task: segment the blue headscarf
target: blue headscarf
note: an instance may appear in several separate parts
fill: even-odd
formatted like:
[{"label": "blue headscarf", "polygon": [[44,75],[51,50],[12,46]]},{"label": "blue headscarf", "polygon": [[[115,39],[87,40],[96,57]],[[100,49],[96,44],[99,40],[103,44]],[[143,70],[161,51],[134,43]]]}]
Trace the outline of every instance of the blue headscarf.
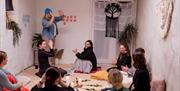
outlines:
[{"label": "blue headscarf", "polygon": [[46,8],[45,11],[45,15],[46,15],[51,12],[53,11],[49,8]]}]

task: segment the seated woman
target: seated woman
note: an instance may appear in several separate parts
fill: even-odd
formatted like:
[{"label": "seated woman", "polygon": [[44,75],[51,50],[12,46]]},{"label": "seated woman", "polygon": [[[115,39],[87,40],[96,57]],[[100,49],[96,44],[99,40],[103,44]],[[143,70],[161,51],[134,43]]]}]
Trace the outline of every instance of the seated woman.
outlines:
[{"label": "seated woman", "polygon": [[53,43],[54,42],[50,41],[49,42],[50,51],[46,51],[45,48],[46,50],[46,42],[44,40],[40,40],[42,41],[39,41],[38,46],[39,47],[38,52],[38,56],[39,68],[39,72],[36,73],[37,76],[42,77],[43,73],[47,70],[47,68],[51,67],[50,66],[48,58],[51,57],[55,56],[54,55],[53,50]]},{"label": "seated woman", "polygon": [[[15,91],[16,89],[16,91],[22,87],[22,85],[18,82],[17,81],[13,75],[4,69],[2,68],[7,64],[7,60],[8,61],[6,52],[2,51],[0,51],[0,91]],[[17,82],[13,84],[8,78],[9,77],[11,77],[15,79],[16,81]]]},{"label": "seated woman", "polygon": [[103,91],[129,91],[127,88],[123,87],[122,83],[123,77],[123,76],[119,70],[117,69],[111,69],[108,74],[108,80],[111,85],[112,83],[112,88],[107,88],[100,90]]},{"label": "seated woman", "polygon": [[[30,90],[33,91],[74,91],[74,89],[65,85],[62,81],[61,75],[58,68],[56,67],[49,67],[46,72],[42,77],[42,78],[37,85],[36,85]],[[44,84],[44,87],[41,86]]]},{"label": "seated woman", "polygon": [[134,89],[131,91],[150,91],[150,77],[148,69],[147,71],[146,60],[143,52],[138,51],[134,53],[133,56],[133,61],[134,61],[133,65],[136,69],[135,73],[133,77],[133,81],[130,87],[131,90],[132,86],[134,86]]},{"label": "seated woman", "polygon": [[[132,68],[128,69],[128,75],[133,77],[135,73],[136,69],[134,67],[130,67]],[[135,53],[143,53],[141,54],[145,55],[145,50],[142,48],[136,48],[135,51]]]},{"label": "seated woman", "polygon": [[91,40],[87,40],[85,43],[84,51],[80,53],[76,50],[78,49],[74,49],[73,51],[76,55],[78,59],[76,60],[74,65],[73,70],[80,71],[81,72],[88,73],[92,70],[96,70],[97,66],[97,62],[95,54],[93,51],[93,44]]},{"label": "seated woman", "polygon": [[131,69],[131,58],[129,48],[127,44],[128,43],[120,43],[119,50],[120,51],[119,56],[117,60],[118,61],[114,60],[112,62],[112,64],[117,66],[115,67],[109,68],[108,71],[113,68],[116,68],[120,70],[125,71],[127,72],[130,67]]}]

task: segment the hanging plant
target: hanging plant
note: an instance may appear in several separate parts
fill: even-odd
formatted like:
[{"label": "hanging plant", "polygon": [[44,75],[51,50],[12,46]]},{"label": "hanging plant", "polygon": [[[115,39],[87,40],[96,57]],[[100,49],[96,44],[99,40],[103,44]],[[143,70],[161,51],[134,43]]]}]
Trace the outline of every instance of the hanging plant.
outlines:
[{"label": "hanging plant", "polygon": [[21,30],[18,25],[15,21],[8,21],[7,24],[7,28],[13,31],[13,45],[16,46],[14,45],[19,44],[19,40],[21,36],[22,33]]},{"label": "hanging plant", "polygon": [[124,42],[129,43],[133,40],[131,39],[136,36],[137,32],[137,30],[134,24],[132,23],[128,23],[130,24],[125,25],[124,30],[123,30],[121,34],[120,32],[119,38],[119,42]]}]

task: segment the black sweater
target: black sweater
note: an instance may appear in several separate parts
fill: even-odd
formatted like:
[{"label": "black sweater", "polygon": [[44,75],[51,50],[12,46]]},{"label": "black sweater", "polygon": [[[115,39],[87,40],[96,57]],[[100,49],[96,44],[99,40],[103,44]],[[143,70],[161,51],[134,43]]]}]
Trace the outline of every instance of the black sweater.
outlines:
[{"label": "black sweater", "polygon": [[118,58],[116,65],[119,70],[121,70],[121,66],[128,66],[128,68],[131,68],[131,56],[128,54],[122,54],[124,55],[120,55]]},{"label": "black sweater", "polygon": [[133,75],[133,80],[134,90],[132,91],[150,91],[150,80],[149,73],[147,69],[137,69],[135,72],[134,77]]},{"label": "black sweater", "polygon": [[49,52],[44,50],[45,49],[39,49],[38,52],[38,57],[39,67],[39,71],[40,73],[44,73],[49,66],[50,68],[50,65],[48,59],[49,57],[53,57],[54,56],[53,49],[49,49],[51,50]]},{"label": "black sweater", "polygon": [[84,48],[84,51],[82,53],[78,53],[76,54],[77,58],[84,60],[88,60],[92,63],[93,67],[93,69],[97,67],[97,61],[94,51],[93,53],[93,48],[92,47],[90,48]]},{"label": "black sweater", "polygon": [[74,89],[70,87],[60,87],[56,85],[54,85],[47,87],[42,88],[38,88],[36,84],[31,90],[32,91],[74,91]]}]

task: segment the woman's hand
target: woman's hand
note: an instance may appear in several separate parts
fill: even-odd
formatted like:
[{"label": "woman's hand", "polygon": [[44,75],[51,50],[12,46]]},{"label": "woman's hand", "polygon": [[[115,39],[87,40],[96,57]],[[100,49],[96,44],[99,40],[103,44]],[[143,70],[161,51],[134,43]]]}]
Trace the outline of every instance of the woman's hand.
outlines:
[{"label": "woman's hand", "polygon": [[52,12],[48,13],[51,15],[51,19],[54,19],[54,16]]},{"label": "woman's hand", "polygon": [[37,85],[38,88],[42,88],[42,85],[45,83],[46,79],[45,73],[44,73],[39,82]]},{"label": "woman's hand", "polygon": [[128,72],[128,69],[130,69],[126,66],[121,66],[122,71],[127,72]]},{"label": "woman's hand", "polygon": [[20,85],[19,90],[21,91],[21,90],[23,86],[23,82],[21,82]]},{"label": "woman's hand", "polygon": [[74,51],[72,52],[76,54],[77,52],[78,54],[77,49],[77,48],[71,51]]},{"label": "woman's hand", "polygon": [[58,11],[59,15],[60,16],[64,16],[64,12],[61,10]]},{"label": "woman's hand", "polygon": [[51,17],[50,18],[49,24],[51,24],[49,25],[53,24],[54,20],[54,16],[52,12],[49,13]]},{"label": "woman's hand", "polygon": [[41,78],[41,82],[44,83],[45,83],[46,79],[45,72]]},{"label": "woman's hand", "polygon": [[112,60],[112,63],[110,64],[115,65],[116,63],[116,59],[114,57]]}]

